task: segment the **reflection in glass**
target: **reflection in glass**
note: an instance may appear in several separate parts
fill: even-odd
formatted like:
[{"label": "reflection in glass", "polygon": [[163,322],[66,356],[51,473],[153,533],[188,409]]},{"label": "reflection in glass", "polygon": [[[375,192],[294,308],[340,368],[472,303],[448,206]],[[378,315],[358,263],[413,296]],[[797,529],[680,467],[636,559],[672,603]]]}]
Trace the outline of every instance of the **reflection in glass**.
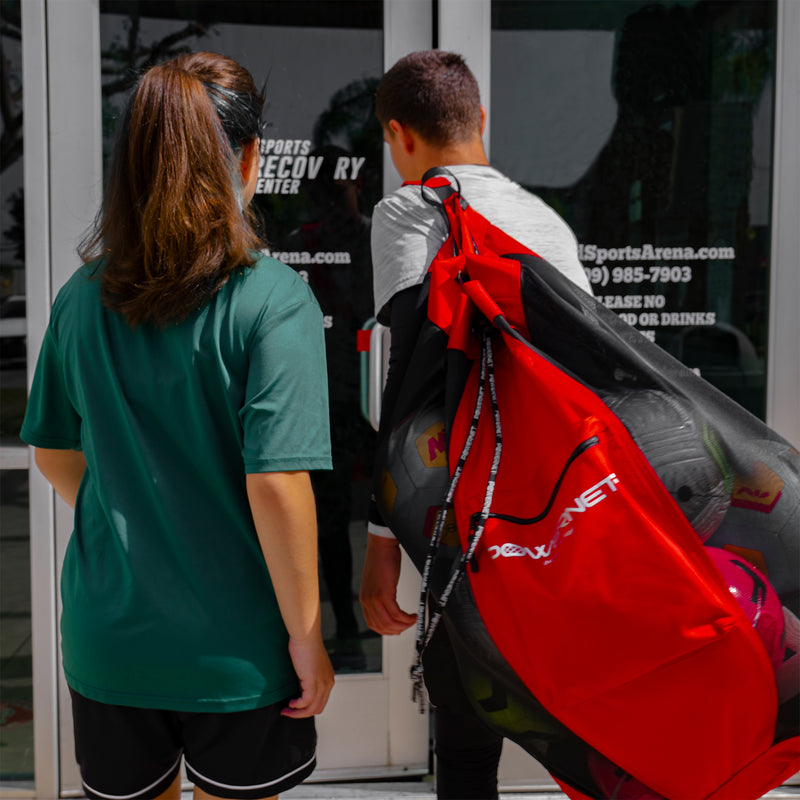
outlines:
[{"label": "reflection in glass", "polygon": [[722,4],[701,0],[670,5],[627,0],[522,3],[511,0],[492,1],[492,155],[494,164],[552,205],[571,225],[581,244],[581,256],[597,297],[755,414],[764,416],[772,114],[776,3],[745,0]]},{"label": "reflection in glass", "polygon": [[[360,368],[357,347],[357,331],[372,314],[372,272],[370,250],[370,219],[362,213],[361,197],[364,184],[356,157],[342,147],[326,145],[310,151],[310,158],[322,158],[320,170],[313,179],[304,179],[303,188],[308,207],[307,220],[286,236],[281,245],[283,252],[308,253],[312,262],[321,254],[322,260],[301,267],[300,272],[312,288],[323,310],[326,329],[332,448],[334,470],[313,472],[312,477],[317,501],[320,563],[334,622],[333,636],[328,637],[328,645],[335,668],[340,671],[363,671],[368,663],[362,640],[363,623],[359,624],[354,605],[353,556],[350,538],[350,527],[354,509],[363,516],[368,502],[369,480],[373,458],[374,432],[360,414]],[[327,263],[327,254],[347,255],[343,263]]]},{"label": "reflection in glass", "polygon": [[330,395],[334,470],[312,475],[317,499],[323,608],[323,632],[336,672],[381,671],[381,643],[366,628],[356,596],[365,544],[374,433],[361,416],[359,402],[360,366],[356,347],[358,330],[372,315],[372,279],[369,246],[369,213],[381,195],[382,133],[372,111],[374,89],[382,72],[382,3],[373,0],[330,4],[296,2],[230,3],[104,2],[100,4],[105,152],[109,152],[118,115],[136,75],[144,66],[185,51],[210,50],[234,57],[265,85],[267,100],[259,182],[253,202],[262,220],[268,252],[296,269],[314,290],[324,315]]},{"label": "reflection in glass", "polygon": [[[21,3],[17,0],[0,4],[0,84],[2,120],[0,130],[0,300],[0,447],[24,446],[18,436],[26,403],[26,320],[24,226],[22,92]],[[34,766],[33,737],[31,626],[30,545],[28,514],[28,470],[2,470],[0,474],[0,788],[32,788]]]},{"label": "reflection in glass", "polygon": [[0,91],[3,97],[0,133],[0,267],[0,445],[23,445],[18,436],[26,401],[26,316],[25,281],[23,165],[21,19],[20,1],[0,4],[0,27],[2,66]]},{"label": "reflection in glass", "polygon": [[26,470],[3,470],[0,474],[0,620],[0,788],[7,788],[19,781],[32,781],[34,768],[33,738],[30,556],[30,547],[28,513],[28,474]]}]

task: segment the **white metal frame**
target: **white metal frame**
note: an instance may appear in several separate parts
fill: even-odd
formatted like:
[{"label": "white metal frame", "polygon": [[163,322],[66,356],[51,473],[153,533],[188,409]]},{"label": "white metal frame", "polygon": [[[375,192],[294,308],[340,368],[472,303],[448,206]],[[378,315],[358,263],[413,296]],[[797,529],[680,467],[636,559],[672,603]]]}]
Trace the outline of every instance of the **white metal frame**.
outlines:
[{"label": "white metal frame", "polygon": [[[401,57],[411,52],[430,48],[432,40],[432,9],[431,0],[384,0],[384,71],[388,70]],[[383,179],[384,194],[398,189],[402,181],[393,164],[387,150],[384,150]]]},{"label": "white metal frame", "polygon": [[[800,443],[800,286],[800,142],[800,50],[796,47],[800,37],[800,3],[795,0],[778,0],[773,167],[773,201],[771,219],[771,255],[766,422],[796,447]],[[800,785],[799,771],[787,784]]]},{"label": "white metal frame", "polygon": [[[50,290],[52,299],[74,271],[78,263],[76,249],[81,237],[91,224],[102,199],[102,131],[100,97],[100,65],[99,0],[46,0],[49,84],[48,92],[50,235]],[[58,779],[59,793],[80,785],[79,773],[74,758],[70,700],[62,670],[57,669],[59,753]],[[60,574],[65,549],[73,527],[73,514],[66,504],[56,499],[54,526],[56,575]],[[60,596],[56,590],[56,627],[60,612]],[[76,42],[81,42],[81,49],[76,52]]]},{"label": "white metal frame", "polygon": [[773,202],[771,220],[771,273],[767,379],[767,423],[796,446],[800,443],[800,323],[800,203],[800,51],[797,46],[800,36],[800,4],[795,0],[778,0],[776,79],[773,166]]},{"label": "white metal frame", "polygon": [[[460,53],[475,76],[479,86],[483,106],[490,112],[491,102],[491,0],[439,0],[438,28],[439,32],[439,50]],[[491,113],[488,113],[487,121],[483,136],[484,146],[488,157],[490,152]]]}]

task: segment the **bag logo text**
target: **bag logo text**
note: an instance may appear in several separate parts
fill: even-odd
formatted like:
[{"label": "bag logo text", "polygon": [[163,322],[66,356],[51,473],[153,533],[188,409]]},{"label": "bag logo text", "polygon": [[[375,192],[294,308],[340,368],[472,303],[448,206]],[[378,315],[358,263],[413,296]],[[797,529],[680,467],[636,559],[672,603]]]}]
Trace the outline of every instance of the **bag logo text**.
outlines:
[{"label": "bag logo text", "polygon": [[493,545],[488,548],[492,559],[515,557],[529,557],[536,561],[544,559],[545,564],[551,561],[561,540],[573,532],[573,523],[575,514],[582,514],[600,503],[612,494],[618,491],[619,480],[615,473],[611,473],[573,499],[573,505],[566,506],[562,511],[556,524],[556,530],[552,539],[544,545],[534,545],[533,549],[515,543],[507,542],[501,545]]}]

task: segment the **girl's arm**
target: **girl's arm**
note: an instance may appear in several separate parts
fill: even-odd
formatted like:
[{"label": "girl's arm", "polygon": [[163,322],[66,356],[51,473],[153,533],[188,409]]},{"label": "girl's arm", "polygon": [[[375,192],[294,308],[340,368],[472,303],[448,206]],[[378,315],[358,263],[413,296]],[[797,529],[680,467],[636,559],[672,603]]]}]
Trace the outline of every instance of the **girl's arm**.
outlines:
[{"label": "girl's arm", "polygon": [[49,449],[36,447],[34,457],[40,471],[57,492],[71,507],[75,507],[78,490],[86,467],[86,461],[83,452],[74,450],[60,449]]},{"label": "girl's arm", "polygon": [[307,717],[322,712],[334,684],[334,673],[322,641],[317,558],[317,532],[315,504],[309,474],[302,472],[255,473],[247,475],[247,492],[260,544],[271,578],[283,620],[290,637],[289,646],[290,655],[301,685],[302,697],[290,701],[283,713],[291,718]]}]

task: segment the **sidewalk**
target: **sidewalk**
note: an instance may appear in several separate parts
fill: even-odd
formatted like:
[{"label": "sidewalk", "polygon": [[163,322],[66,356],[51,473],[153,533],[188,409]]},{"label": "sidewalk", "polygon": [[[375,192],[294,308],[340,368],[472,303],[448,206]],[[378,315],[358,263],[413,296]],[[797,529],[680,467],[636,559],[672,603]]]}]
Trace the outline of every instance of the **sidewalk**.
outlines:
[{"label": "sidewalk", "polygon": [[[280,795],[283,800],[433,800],[435,796],[433,784],[429,779],[418,781],[390,782],[329,783],[325,784],[304,784]],[[560,792],[550,792],[546,791],[528,791],[500,792],[500,800],[568,800],[567,795]],[[778,788],[763,796],[769,800],[800,800],[800,786]]]}]

